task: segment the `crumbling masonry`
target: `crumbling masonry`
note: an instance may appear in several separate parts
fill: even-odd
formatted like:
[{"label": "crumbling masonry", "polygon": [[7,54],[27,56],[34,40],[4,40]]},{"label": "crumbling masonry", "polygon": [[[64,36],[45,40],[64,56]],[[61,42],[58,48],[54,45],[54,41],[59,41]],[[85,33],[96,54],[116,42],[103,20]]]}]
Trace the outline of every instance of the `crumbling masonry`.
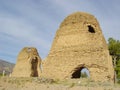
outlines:
[{"label": "crumbling masonry", "polygon": [[[106,42],[104,38],[101,30],[99,24],[94,16],[87,13],[79,12],[77,12],[70,15],[64,19],[56,33],[51,49],[48,55],[45,60],[44,60],[42,65],[43,69],[42,73],[40,72],[40,68],[39,68],[41,61],[41,60],[35,48],[34,50],[33,48],[29,50],[29,48],[24,48],[20,53],[18,57],[17,63],[13,71],[12,76],[38,76],[55,79],[67,79],[80,78],[80,72],[83,68],[87,68],[89,70],[90,74],[90,78],[95,81],[109,81],[107,80],[113,81],[114,73],[112,62],[112,59],[109,54],[108,48]],[[35,65],[37,65],[36,68],[37,69],[30,69]],[[35,60],[35,64],[33,66],[32,62],[34,62]],[[29,51],[34,51],[30,53],[32,54],[29,54]],[[37,74],[35,73],[36,71],[37,73]]]},{"label": "crumbling masonry", "polygon": [[41,70],[40,72],[41,58],[40,59],[39,55],[36,48],[32,47],[26,47],[22,49],[18,56],[17,61],[12,73],[12,77],[36,77],[40,76]]},{"label": "crumbling masonry", "polygon": [[90,74],[90,78],[95,81],[102,81],[113,80],[114,72],[112,63],[112,59],[109,54],[108,48],[106,42],[104,38],[101,30],[99,24],[94,16],[87,13],[79,12],[77,12],[70,15],[64,19],[56,33],[50,52],[47,57],[43,63],[43,71],[42,76],[52,78],[60,79],[64,79],[69,78],[67,79],[76,78],[80,78],[80,72],[83,68],[87,68],[89,70]]}]

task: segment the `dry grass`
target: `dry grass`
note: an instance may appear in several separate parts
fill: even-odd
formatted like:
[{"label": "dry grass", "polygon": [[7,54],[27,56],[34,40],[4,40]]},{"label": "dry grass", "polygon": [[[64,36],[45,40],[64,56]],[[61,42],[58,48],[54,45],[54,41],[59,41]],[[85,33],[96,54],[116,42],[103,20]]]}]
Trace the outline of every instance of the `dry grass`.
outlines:
[{"label": "dry grass", "polygon": [[[46,90],[78,90],[76,89],[85,90],[120,90],[120,85],[116,84],[114,85],[113,83],[107,82],[95,82],[89,79],[81,79],[61,80],[55,79],[57,80],[42,78],[13,78],[5,77],[1,77],[0,80],[0,90],[22,90],[20,89],[25,90],[43,90],[43,89]],[[41,87],[42,89],[40,89]]]}]

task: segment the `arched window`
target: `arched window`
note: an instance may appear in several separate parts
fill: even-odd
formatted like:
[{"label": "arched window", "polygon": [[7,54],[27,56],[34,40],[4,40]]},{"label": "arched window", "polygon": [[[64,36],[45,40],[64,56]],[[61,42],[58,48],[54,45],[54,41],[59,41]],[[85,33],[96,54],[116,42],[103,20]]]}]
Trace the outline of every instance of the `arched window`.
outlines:
[{"label": "arched window", "polygon": [[95,33],[95,32],[94,28],[90,25],[88,25],[88,31],[91,33]]}]

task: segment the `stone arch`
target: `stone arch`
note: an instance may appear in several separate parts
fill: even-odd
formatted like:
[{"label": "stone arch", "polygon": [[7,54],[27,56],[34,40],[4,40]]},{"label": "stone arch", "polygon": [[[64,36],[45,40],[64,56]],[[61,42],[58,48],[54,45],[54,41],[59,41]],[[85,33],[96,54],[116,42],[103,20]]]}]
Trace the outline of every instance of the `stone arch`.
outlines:
[{"label": "stone arch", "polygon": [[31,63],[31,75],[29,76],[34,77],[38,77],[38,72],[37,68],[38,64],[38,60],[37,57],[33,57],[35,58],[32,58]]},{"label": "stone arch", "polygon": [[[90,73],[87,67],[83,66],[78,66],[78,67],[74,69],[71,75],[71,78],[74,79],[80,78],[83,77],[82,74],[86,73],[87,76],[85,77],[90,77]],[[82,72],[83,70],[84,72],[85,73]],[[86,70],[88,71],[85,71]]]}]

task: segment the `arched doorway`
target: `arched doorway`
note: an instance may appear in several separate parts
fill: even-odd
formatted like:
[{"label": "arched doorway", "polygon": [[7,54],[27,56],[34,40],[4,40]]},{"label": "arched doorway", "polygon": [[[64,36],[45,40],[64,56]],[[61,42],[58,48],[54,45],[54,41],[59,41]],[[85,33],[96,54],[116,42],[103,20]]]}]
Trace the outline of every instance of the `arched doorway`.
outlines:
[{"label": "arched doorway", "polygon": [[85,67],[78,67],[80,68],[76,68],[72,74],[72,77],[70,78],[74,79],[75,77],[75,79],[80,78],[89,78],[90,76],[89,70]]},{"label": "arched doorway", "polygon": [[31,77],[38,77],[38,73],[37,69],[38,61],[37,57],[33,57],[35,58],[32,58],[31,65]]}]

